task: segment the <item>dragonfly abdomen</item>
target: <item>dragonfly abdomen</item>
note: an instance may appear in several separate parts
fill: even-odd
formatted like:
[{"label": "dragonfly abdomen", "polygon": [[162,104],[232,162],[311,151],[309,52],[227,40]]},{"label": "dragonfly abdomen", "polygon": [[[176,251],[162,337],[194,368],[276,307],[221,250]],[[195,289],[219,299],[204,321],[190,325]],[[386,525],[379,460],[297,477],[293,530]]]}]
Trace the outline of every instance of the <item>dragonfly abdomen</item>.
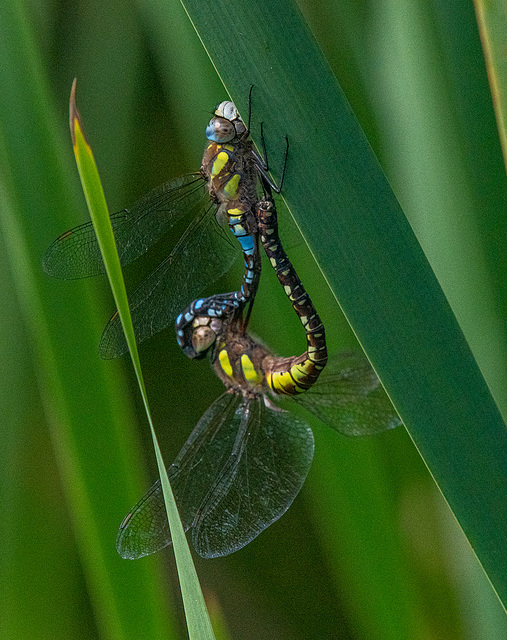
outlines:
[{"label": "dragonfly abdomen", "polygon": [[269,356],[263,364],[268,385],[277,394],[295,395],[304,392],[313,386],[327,362],[327,350],[324,326],[312,302],[285,251],[279,237],[276,210],[271,197],[264,197],[258,207],[258,225],[262,244],[281,284],[304,328],[307,340],[307,350],[302,356],[281,359]]},{"label": "dragonfly abdomen", "polygon": [[260,278],[261,267],[256,230],[250,219],[249,212],[240,202],[237,206],[228,210],[229,227],[241,245],[244,259],[245,270],[242,284],[240,288],[238,299],[244,304],[255,296]]}]

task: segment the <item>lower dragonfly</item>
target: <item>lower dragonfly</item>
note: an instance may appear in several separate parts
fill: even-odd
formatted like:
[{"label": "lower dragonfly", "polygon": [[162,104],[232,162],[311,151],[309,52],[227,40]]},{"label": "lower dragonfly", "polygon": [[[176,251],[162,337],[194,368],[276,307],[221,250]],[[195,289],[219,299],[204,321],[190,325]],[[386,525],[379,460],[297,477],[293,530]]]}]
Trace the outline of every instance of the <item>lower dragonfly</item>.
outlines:
[{"label": "lower dragonfly", "polygon": [[[228,270],[237,257],[237,248],[232,245],[223,227],[228,226],[239,241],[244,256],[245,270],[241,288],[222,297],[223,310],[218,309],[219,297],[213,300],[218,313],[225,313],[244,304],[254,296],[260,268],[256,216],[258,175],[267,181],[267,165],[254,150],[249,134],[250,118],[246,127],[232,101],[224,101],[218,105],[206,129],[207,143],[199,172],[170,181],[146,194],[130,208],[115,213],[110,216],[121,264],[127,266],[160,242],[167,246],[172,227],[186,218],[189,225],[159,266],[128,296],[136,338],[139,343],[167,327],[190,301]],[[88,222],[65,232],[50,245],[43,259],[43,269],[50,275],[64,279],[76,279],[104,273],[104,266],[92,224]],[[105,327],[99,346],[99,354],[106,359],[119,357],[128,350],[119,318],[116,312]]]},{"label": "lower dragonfly", "polygon": [[[264,346],[247,334],[241,310],[229,318],[196,317],[192,324],[192,335],[180,336],[190,354],[202,355],[209,352],[214,369],[227,389],[202,416],[168,472],[184,528],[191,531],[193,545],[198,554],[206,558],[224,556],[242,548],[285,513],[303,485],[313,460],[314,442],[310,426],[298,416],[277,406],[272,398],[285,395],[343,434],[351,436],[375,434],[400,425],[400,421],[371,366],[362,354],[343,353],[327,358],[324,329],[310,299],[285,253],[279,239],[275,208],[270,198],[264,198],[259,206],[261,238],[277,274],[303,323],[307,338],[307,351],[299,357],[277,358]],[[171,543],[161,486],[158,480],[121,523],[117,538],[117,550],[123,558],[134,559],[156,552]]]}]

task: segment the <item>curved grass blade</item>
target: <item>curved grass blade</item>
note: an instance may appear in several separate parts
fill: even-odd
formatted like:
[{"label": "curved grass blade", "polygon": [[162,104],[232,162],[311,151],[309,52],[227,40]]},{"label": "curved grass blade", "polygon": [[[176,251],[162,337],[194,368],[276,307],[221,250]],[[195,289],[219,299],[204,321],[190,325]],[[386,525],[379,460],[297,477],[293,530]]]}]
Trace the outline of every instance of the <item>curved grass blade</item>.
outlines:
[{"label": "curved grass blade", "polygon": [[152,422],[137,349],[119,258],[116,250],[114,236],[100,180],[91,149],[85,139],[75,101],[76,80],[74,80],[70,102],[70,124],[75,156],[84,192],[111,287],[125,334],[149,422],[164,494],[164,498],[167,515],[173,535],[173,543],[190,638],[214,639],[213,632],[196,573],[167,475]]},{"label": "curved grass blade", "polygon": [[[284,189],[289,206],[320,267],[416,445],[460,523],[501,599],[507,603],[507,502],[507,431],[485,382],[438,283],[339,86],[291,1],[283,0],[272,7],[259,0],[245,2],[228,0],[208,8],[194,0],[185,0],[185,6],[209,54],[240,111],[245,111],[249,85],[255,84],[254,103],[270,130],[268,151],[281,154],[284,134],[288,135],[292,148]],[[223,32],[242,33],[234,57],[223,45]]]},{"label": "curved grass blade", "polygon": [[[366,80],[370,87],[375,118],[379,124],[380,148],[388,171],[388,178],[401,202],[407,204],[406,212],[464,333],[502,415],[506,416],[507,364],[506,264],[505,238],[497,233],[507,207],[507,185],[501,151],[474,8],[471,3],[432,2],[431,7],[418,0],[405,10],[388,1],[377,6]],[[464,628],[472,628],[467,621],[475,619],[483,629],[476,629],[476,637],[507,638],[507,629],[495,628],[495,612],[507,621],[485,574],[481,576],[477,557],[456,551],[454,572],[469,585],[457,591],[464,619]],[[447,531],[449,525],[442,526],[440,516],[446,507],[436,514],[436,525]],[[448,608],[444,597],[438,598],[442,612]],[[423,507],[422,521],[429,521]],[[488,590],[490,603],[485,604]]]}]

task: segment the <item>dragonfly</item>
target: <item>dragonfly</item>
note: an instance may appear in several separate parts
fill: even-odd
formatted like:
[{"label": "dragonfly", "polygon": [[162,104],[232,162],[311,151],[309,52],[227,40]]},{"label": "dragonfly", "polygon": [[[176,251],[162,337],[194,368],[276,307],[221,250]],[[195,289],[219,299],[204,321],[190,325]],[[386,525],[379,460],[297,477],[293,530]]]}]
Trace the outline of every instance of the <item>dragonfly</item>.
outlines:
[{"label": "dragonfly", "polygon": [[[377,377],[364,355],[357,353],[341,353],[328,358],[323,325],[279,240],[275,206],[269,196],[259,203],[258,219],[262,242],[280,281],[303,325],[307,339],[307,351],[300,356],[288,358],[276,357],[263,345],[247,334],[247,323],[240,308],[233,316],[218,318],[209,315],[197,316],[192,323],[192,333],[188,349],[199,355],[209,353],[214,370],[226,387],[226,392],[217,399],[202,416],[172,465],[167,470],[185,531],[191,530],[192,543],[198,554],[206,558],[220,557],[241,549],[286,512],[301,489],[313,460],[314,444],[313,433],[308,423],[290,410],[283,410],[275,400],[283,396],[294,405],[298,404],[341,433],[349,436],[372,435],[398,426],[400,421]],[[135,559],[159,551],[171,543],[161,485],[158,480],[122,521],[117,537],[117,549],[122,558]]]},{"label": "dragonfly", "polygon": [[[237,238],[243,252],[245,270],[240,290],[212,298],[216,316],[244,306],[255,294],[260,270],[256,217],[258,176],[269,182],[267,164],[255,151],[250,137],[250,113],[246,127],[233,102],[225,101],[218,105],[206,129],[207,142],[199,172],[174,179],[152,190],[128,208],[110,216],[121,264],[128,265],[159,243],[168,244],[171,229],[183,220],[189,221],[186,229],[159,265],[129,296],[129,301],[136,338],[140,343],[163,330],[177,317],[181,310],[207,286],[228,271],[237,256],[237,250],[228,240],[227,225]],[[63,233],[50,246],[43,257],[43,268],[48,275],[64,279],[76,279],[105,273],[102,259],[91,221]],[[107,360],[126,354],[127,347],[118,314],[116,312],[106,325],[99,344],[99,355]],[[187,315],[180,322],[182,329],[195,318]],[[204,303],[200,313],[206,313],[209,306]]]}]

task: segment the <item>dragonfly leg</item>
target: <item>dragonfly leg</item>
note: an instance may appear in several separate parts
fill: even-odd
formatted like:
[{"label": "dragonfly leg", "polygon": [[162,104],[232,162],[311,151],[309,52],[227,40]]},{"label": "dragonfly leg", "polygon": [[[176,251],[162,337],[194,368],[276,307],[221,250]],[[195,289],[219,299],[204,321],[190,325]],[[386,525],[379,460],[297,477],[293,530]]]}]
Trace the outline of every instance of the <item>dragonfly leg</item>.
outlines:
[{"label": "dragonfly leg", "polygon": [[261,141],[264,158],[254,151],[252,152],[254,156],[257,170],[265,189],[267,184],[271,190],[278,194],[281,192],[285,176],[289,147],[288,136],[285,137],[286,143],[286,148],[284,154],[281,177],[278,188],[272,181],[268,174],[269,170],[269,166],[263,131],[263,124],[261,121]]}]

